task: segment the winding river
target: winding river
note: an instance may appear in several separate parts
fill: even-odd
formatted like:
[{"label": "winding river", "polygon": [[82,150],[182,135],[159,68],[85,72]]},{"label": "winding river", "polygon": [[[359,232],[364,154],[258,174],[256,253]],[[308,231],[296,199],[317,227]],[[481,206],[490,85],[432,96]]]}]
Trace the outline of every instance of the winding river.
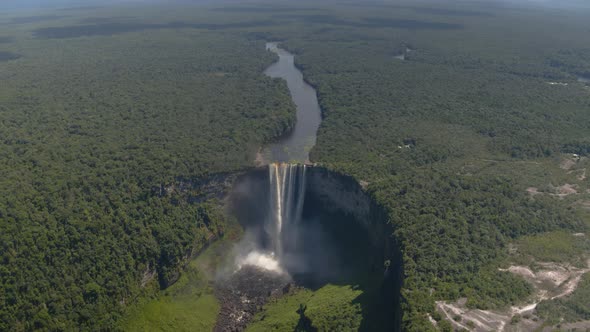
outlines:
[{"label": "winding river", "polygon": [[266,43],[266,48],[279,56],[279,60],[270,66],[265,71],[265,75],[274,78],[281,78],[286,81],[293,101],[296,106],[297,114],[297,120],[293,129],[287,134],[268,146],[263,150],[262,157],[265,163],[279,162],[290,163],[309,163],[309,152],[316,142],[317,133],[321,120],[321,110],[318,103],[316,90],[303,79],[303,74],[296,67],[294,63],[294,55],[278,47],[278,43]]},{"label": "winding river", "polygon": [[[355,180],[316,165],[309,165],[309,152],[316,142],[318,129],[322,118],[315,89],[305,81],[301,72],[295,66],[294,55],[280,48],[277,43],[266,43],[267,50],[278,55],[278,61],[267,68],[264,75],[285,80],[296,109],[296,123],[290,132],[264,148],[257,160],[267,167],[258,167],[236,179],[233,188],[226,199],[228,211],[242,226],[245,235],[233,247],[234,271],[218,281],[216,292],[220,295],[221,308],[214,331],[243,330],[251,323],[256,324],[252,319],[269,299],[269,294],[281,294],[291,284],[307,288],[315,294],[325,294],[324,286],[335,283],[357,287],[368,295],[360,304],[363,318],[358,326],[359,330],[399,331],[401,321],[400,290],[403,271],[401,255],[396,243],[392,241],[383,210],[370,199]],[[360,286],[364,280],[372,280],[370,284]],[[383,262],[395,262],[391,268]],[[364,319],[369,309],[371,319]]]}]

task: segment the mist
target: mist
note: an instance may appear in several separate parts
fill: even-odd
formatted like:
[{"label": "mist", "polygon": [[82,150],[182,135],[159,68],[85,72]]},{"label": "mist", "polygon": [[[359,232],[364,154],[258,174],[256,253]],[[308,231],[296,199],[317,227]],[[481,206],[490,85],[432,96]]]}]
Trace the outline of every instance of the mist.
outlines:
[{"label": "mist", "polygon": [[235,265],[238,269],[245,265],[253,265],[266,270],[291,276],[304,275],[308,281],[316,283],[335,277],[344,272],[341,268],[335,242],[324,228],[319,217],[311,215],[302,216],[305,195],[305,166],[283,165],[281,175],[272,172],[281,166],[269,167],[270,179],[262,173],[252,177],[246,177],[234,187],[231,210],[245,228],[245,234],[240,242],[236,244],[234,249]]},{"label": "mist", "polygon": [[497,0],[497,2],[509,5],[523,7],[521,6],[537,7],[549,9],[590,9],[590,5],[587,1],[581,0],[517,0]]},{"label": "mist", "polygon": [[[104,7],[116,5],[131,5],[135,4],[140,5],[214,5],[221,6],[224,4],[250,4],[258,1],[232,0],[224,0],[220,1],[212,0],[88,0],[84,1],[80,0],[7,0],[0,2],[0,10],[23,9],[46,9]],[[590,9],[590,5],[587,1],[581,0],[568,0],[564,1],[558,0],[460,0],[438,1],[399,1],[395,0],[389,1],[358,1],[344,1],[348,3],[356,3],[361,4],[366,3],[368,7],[375,4],[407,4],[418,5],[426,7],[432,5],[436,7],[440,7],[464,5],[466,3],[475,5],[479,4],[484,5],[492,5],[497,4],[508,7],[532,7],[548,9],[567,9],[571,10]],[[269,5],[275,4],[279,2],[285,4],[293,1],[291,0],[270,2]],[[339,1],[325,0],[319,2],[332,3],[338,3]]]},{"label": "mist", "polygon": [[215,4],[220,5],[224,3],[239,2],[242,1],[235,1],[195,0],[88,0],[84,1],[80,0],[5,0],[0,2],[0,9],[4,10],[15,9],[48,9],[71,8],[80,8],[103,7],[118,5],[154,5],[161,4],[159,5],[206,4]]}]

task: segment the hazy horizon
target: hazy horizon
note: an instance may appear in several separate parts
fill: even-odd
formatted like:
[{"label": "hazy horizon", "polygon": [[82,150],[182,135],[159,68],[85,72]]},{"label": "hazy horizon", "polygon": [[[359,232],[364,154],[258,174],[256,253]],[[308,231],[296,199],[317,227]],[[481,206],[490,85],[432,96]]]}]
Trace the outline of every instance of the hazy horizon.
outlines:
[{"label": "hazy horizon", "polygon": [[[224,0],[220,1],[206,0],[106,0],[89,0],[85,1],[79,0],[5,0],[0,3],[0,8],[5,9],[46,8],[80,7],[97,6],[107,6],[119,4],[203,4],[245,3],[243,4],[264,2],[265,1],[236,0]],[[455,4],[459,4],[468,2],[475,4],[495,3],[520,6],[533,6],[551,8],[590,8],[590,4],[582,0],[569,0],[565,1],[555,0],[460,0],[438,1],[414,1],[379,0],[375,1],[360,1],[368,4],[383,3],[410,3],[414,5],[426,5],[430,4],[442,7]],[[273,1],[272,4],[281,3],[300,3],[292,0],[286,0],[282,1]],[[336,2],[330,0],[326,2]],[[347,2],[355,2],[353,1],[344,1]]]}]

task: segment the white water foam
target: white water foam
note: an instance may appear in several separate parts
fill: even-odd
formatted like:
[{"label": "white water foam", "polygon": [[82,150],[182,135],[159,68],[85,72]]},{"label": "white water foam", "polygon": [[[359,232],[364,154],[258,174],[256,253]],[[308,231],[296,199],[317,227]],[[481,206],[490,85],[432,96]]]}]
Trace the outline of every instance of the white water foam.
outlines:
[{"label": "white water foam", "polygon": [[238,270],[247,265],[259,267],[259,268],[280,274],[285,274],[284,270],[282,269],[278,260],[276,260],[273,254],[268,254],[260,252],[255,250],[249,253],[244,257],[238,258]]},{"label": "white water foam", "polygon": [[282,274],[286,272],[282,268],[280,260],[284,258],[285,252],[289,249],[293,249],[296,244],[289,236],[289,230],[294,230],[300,221],[302,212],[305,192],[305,176],[306,166],[302,165],[281,163],[274,163],[269,165],[269,178],[270,192],[269,217],[267,221],[267,231],[272,243],[272,248],[273,252],[269,254],[258,250],[254,250],[250,252],[245,256],[239,257],[237,262],[238,270],[247,265],[256,266],[260,268]]}]

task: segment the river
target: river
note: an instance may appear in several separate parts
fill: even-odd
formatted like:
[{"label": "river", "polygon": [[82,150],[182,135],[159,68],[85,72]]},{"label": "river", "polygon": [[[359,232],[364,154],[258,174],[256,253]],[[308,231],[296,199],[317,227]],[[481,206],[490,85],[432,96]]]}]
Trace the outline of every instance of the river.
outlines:
[{"label": "river", "polygon": [[316,90],[304,80],[303,75],[296,67],[294,63],[294,55],[278,47],[278,43],[267,43],[265,48],[279,56],[279,60],[267,68],[264,73],[268,76],[274,78],[281,78],[286,81],[293,101],[296,106],[297,120],[295,125],[291,132],[264,148],[262,154],[262,158],[265,163],[279,162],[300,163],[309,163],[309,152],[316,142],[317,133],[321,120],[321,110],[318,103]]}]

